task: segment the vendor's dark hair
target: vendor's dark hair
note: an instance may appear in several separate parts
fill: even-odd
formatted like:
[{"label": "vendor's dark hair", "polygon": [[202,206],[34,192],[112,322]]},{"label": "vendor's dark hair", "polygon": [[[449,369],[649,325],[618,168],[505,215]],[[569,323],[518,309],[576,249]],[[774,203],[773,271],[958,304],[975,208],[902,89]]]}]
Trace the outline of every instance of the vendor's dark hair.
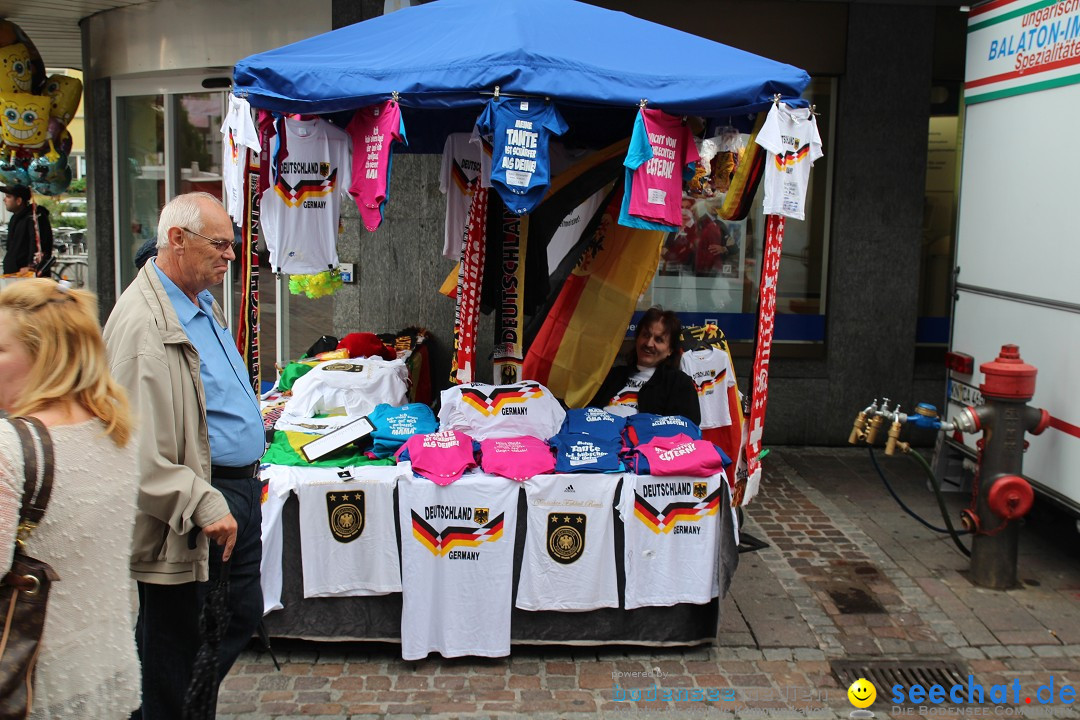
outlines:
[{"label": "vendor's dark hair", "polygon": [[665,311],[660,306],[655,306],[648,309],[637,324],[634,338],[635,342],[631,347],[627,356],[628,365],[633,368],[637,363],[636,348],[636,341],[644,332],[656,322],[660,322],[668,336],[671,349],[671,354],[661,364],[675,368],[679,367],[681,352],[681,322],[677,314],[669,310]]}]

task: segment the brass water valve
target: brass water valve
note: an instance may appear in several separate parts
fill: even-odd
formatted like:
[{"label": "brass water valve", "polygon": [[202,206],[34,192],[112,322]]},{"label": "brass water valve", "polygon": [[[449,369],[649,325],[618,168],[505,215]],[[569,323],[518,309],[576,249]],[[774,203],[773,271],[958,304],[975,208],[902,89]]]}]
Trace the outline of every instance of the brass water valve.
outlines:
[{"label": "brass water valve", "polygon": [[857,444],[858,441],[865,438],[865,431],[867,419],[866,411],[860,411],[856,418],[850,435],[848,440],[849,444]]}]

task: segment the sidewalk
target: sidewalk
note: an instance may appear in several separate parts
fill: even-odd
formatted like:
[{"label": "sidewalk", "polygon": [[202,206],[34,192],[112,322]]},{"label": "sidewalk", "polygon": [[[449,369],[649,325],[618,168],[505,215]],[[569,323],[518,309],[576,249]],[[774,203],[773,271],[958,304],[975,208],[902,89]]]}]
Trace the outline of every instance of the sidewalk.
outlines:
[{"label": "sidewalk", "polygon": [[[929,715],[936,717],[1080,717],[1080,704],[1039,704],[1039,686],[1080,686],[1080,552],[1072,524],[1044,512],[1032,516],[1023,529],[1020,550],[1021,589],[1001,593],[973,587],[964,576],[968,563],[946,535],[935,534],[901,511],[875,473],[865,448],[776,448],[765,462],[763,491],[746,510],[744,530],[769,546],[743,555],[724,607],[717,643],[711,647],[659,649],[515,647],[511,658],[403,662],[396,645],[277,643],[283,671],[278,673],[265,653],[245,652],[223,685],[218,712],[222,720],[307,717],[358,718],[429,716],[455,718],[534,716],[544,718],[624,717],[847,718],[854,709],[834,671],[841,661],[902,661],[900,682],[930,684],[983,684],[985,704],[937,704],[927,701],[896,706],[889,685],[880,680],[871,710],[877,718]],[[908,457],[887,458],[878,451],[878,462],[906,503],[934,526],[943,524],[920,468]],[[989,694],[993,685],[1008,685],[1007,702],[993,703]],[[645,687],[673,700],[640,700]],[[950,507],[958,511],[968,498],[950,495]]]}]

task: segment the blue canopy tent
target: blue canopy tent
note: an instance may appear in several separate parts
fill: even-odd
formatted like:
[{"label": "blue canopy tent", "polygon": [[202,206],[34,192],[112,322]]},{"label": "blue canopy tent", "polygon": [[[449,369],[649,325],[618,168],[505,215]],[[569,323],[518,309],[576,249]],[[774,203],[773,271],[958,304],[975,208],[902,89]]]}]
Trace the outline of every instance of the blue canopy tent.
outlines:
[{"label": "blue canopy tent", "polygon": [[[425,125],[441,127],[441,133],[467,129],[497,85],[506,94],[545,96],[557,101],[572,129],[582,117],[602,122],[605,110],[634,110],[642,100],[671,114],[721,118],[764,110],[776,95],[796,105],[810,78],[805,71],[684,32],[574,0],[439,0],[359,23],[243,59],[234,68],[234,91],[256,107],[287,113],[324,114],[352,110],[386,100],[397,91],[402,107],[457,112],[406,113],[411,150],[424,150]],[[441,151],[441,139],[433,138],[428,151]],[[622,123],[618,133],[625,137],[632,125]]]},{"label": "blue canopy tent", "polygon": [[[560,138],[571,146],[600,147],[630,134],[640,101],[671,114],[724,120],[766,110],[777,95],[790,105],[806,105],[800,98],[810,79],[806,71],[671,28],[573,0],[435,0],[246,58],[235,65],[233,91],[256,107],[281,113],[333,115],[376,104],[398,94],[409,138],[408,152],[441,152],[447,133],[469,130],[497,87],[503,95],[551,98],[576,136]],[[634,609],[607,608],[583,613],[514,611],[514,638],[543,643],[611,642],[670,645],[708,643],[716,637],[719,599],[708,603]],[[298,543],[285,543],[285,608],[266,619],[273,635],[313,638],[388,638],[400,633],[401,595],[334,600],[333,612],[320,609],[321,599],[303,600]],[[529,248],[540,248],[578,200],[575,196],[566,208],[549,200],[530,215]],[[561,191],[587,197],[623,172],[621,154]],[[723,543],[717,572],[725,590],[738,563],[734,543]],[[721,537],[734,535],[731,513],[720,512]],[[616,556],[622,558],[622,533],[616,539]],[[520,537],[524,535],[524,512],[518,518]],[[581,255],[577,247],[567,257]]]}]

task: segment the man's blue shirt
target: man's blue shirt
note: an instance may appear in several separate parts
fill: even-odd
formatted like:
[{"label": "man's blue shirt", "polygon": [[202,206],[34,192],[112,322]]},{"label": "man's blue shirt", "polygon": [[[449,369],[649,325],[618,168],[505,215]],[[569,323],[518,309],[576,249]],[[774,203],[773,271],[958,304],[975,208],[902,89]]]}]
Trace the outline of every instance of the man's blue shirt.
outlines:
[{"label": "man's blue shirt", "polygon": [[156,271],[190,342],[199,354],[201,378],[205,391],[206,414],[212,464],[239,467],[251,464],[260,459],[265,449],[265,432],[257,400],[247,378],[247,370],[228,330],[217,323],[212,312],[213,296],[207,289],[197,295],[198,308],[188,297],[151,259]]}]

